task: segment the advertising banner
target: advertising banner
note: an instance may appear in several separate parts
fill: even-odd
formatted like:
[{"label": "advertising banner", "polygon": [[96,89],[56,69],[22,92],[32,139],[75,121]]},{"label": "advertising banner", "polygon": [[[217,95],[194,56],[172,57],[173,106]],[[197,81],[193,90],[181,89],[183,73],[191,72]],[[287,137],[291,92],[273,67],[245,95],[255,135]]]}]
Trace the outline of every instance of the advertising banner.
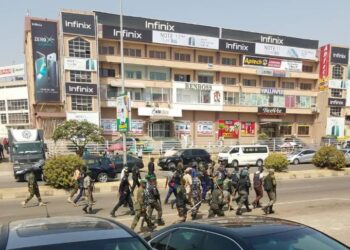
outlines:
[{"label": "advertising banner", "polygon": [[24,76],[25,74],[24,68],[24,64],[17,64],[19,65],[14,65],[2,67],[0,67],[0,79],[2,78],[13,77],[20,76]]},{"label": "advertising banner", "polygon": [[254,56],[243,56],[243,66],[261,67],[280,70],[298,72],[302,72],[302,62],[300,61],[283,60],[281,59],[262,57]]},{"label": "advertising banner", "polygon": [[181,137],[181,135],[189,135],[190,133],[191,125],[190,121],[176,121],[174,122],[175,126],[175,136],[177,137]]},{"label": "advertising banner", "polygon": [[130,103],[129,96],[127,95],[122,95],[117,97],[117,131],[122,132],[128,132],[130,128],[129,111],[130,113]]},{"label": "advertising banner", "polygon": [[67,13],[63,12],[61,13],[62,17],[62,21],[61,19],[63,33],[78,34],[78,35],[91,36],[95,37],[95,17],[92,15],[86,15],[71,13]]},{"label": "advertising banner", "polygon": [[152,107],[142,107],[138,108],[138,115],[141,116],[160,116],[177,117],[182,117],[182,110],[177,108],[175,109],[162,108]]},{"label": "advertising banner", "polygon": [[250,137],[255,136],[256,126],[255,127],[255,122],[241,122],[241,136],[244,137]]},{"label": "advertising banner", "polygon": [[101,119],[101,128],[103,129],[103,133],[106,135],[115,135],[117,134],[116,121],[115,119]]},{"label": "advertising banner", "polygon": [[282,57],[286,57],[300,59],[317,60],[316,53],[317,55],[317,50],[315,49],[307,49],[294,47],[275,45],[270,44],[256,43],[255,52],[256,54],[273,56]]},{"label": "advertising banner", "polygon": [[286,113],[286,108],[278,107],[258,107],[258,114],[269,115],[285,115]]},{"label": "advertising banner", "polygon": [[97,86],[96,84],[92,84],[74,83],[66,83],[66,94],[79,95],[83,95],[96,96],[97,94]]},{"label": "advertising banner", "polygon": [[246,54],[255,54],[255,44],[253,43],[238,41],[222,39],[220,39],[219,42],[219,50],[224,51],[234,52],[238,52]]},{"label": "advertising banner", "polygon": [[338,137],[342,137],[344,136],[345,122],[345,118],[343,117],[329,117],[328,119],[327,117],[326,135],[332,135]]},{"label": "advertising banner", "polygon": [[331,50],[331,62],[337,64],[341,64],[348,65],[349,61],[349,50],[348,48],[332,47]]},{"label": "advertising banner", "polygon": [[221,137],[229,139],[234,139],[239,137],[240,127],[240,122],[237,120],[219,120],[218,123],[218,135],[219,139]]},{"label": "advertising banner", "polygon": [[58,78],[59,73],[58,70],[58,58],[57,35],[57,23],[49,21],[39,21],[31,20],[32,42],[33,60],[34,70],[34,74],[35,96],[36,102],[60,102],[60,88]]},{"label": "advertising banner", "polygon": [[143,133],[144,122],[143,120],[139,120],[133,119],[132,118],[131,123],[130,133],[136,135],[142,135]]},{"label": "advertising banner", "polygon": [[346,99],[332,98],[328,98],[328,106],[339,107],[345,107],[346,103]]},{"label": "advertising banner", "polygon": [[200,136],[212,136],[214,132],[214,125],[212,121],[198,121],[197,124],[197,135]]},{"label": "advertising banner", "polygon": [[[147,30],[133,29],[127,28],[129,29],[123,29],[123,39],[133,41],[148,42],[152,43],[152,31]],[[105,25],[103,25],[102,30],[102,34],[103,38],[108,39],[120,40],[120,27]]]},{"label": "advertising banner", "polygon": [[346,87],[350,84],[349,80],[329,80],[328,83],[328,88],[342,89],[343,89],[343,90],[348,88]]},{"label": "advertising banner", "polygon": [[153,37],[152,39],[154,43],[166,44],[170,45],[183,46],[208,49],[213,49],[218,50],[219,46],[219,40],[218,38],[210,37],[195,35],[184,34],[171,32],[159,31],[153,31]]},{"label": "advertising banner", "polygon": [[[319,69],[320,67],[319,74],[319,79],[320,83],[323,83],[329,80],[329,67],[330,49],[330,44],[323,46],[320,48],[320,52]],[[321,91],[325,90],[327,87],[324,83],[320,88]]]},{"label": "advertising banner", "polygon": [[68,120],[87,121],[91,123],[96,124],[98,127],[99,125],[99,113],[97,112],[67,112],[66,114],[67,120]]},{"label": "advertising banner", "polygon": [[88,58],[64,58],[64,69],[67,70],[87,71],[92,71],[96,72],[97,70],[97,60],[92,59]]}]

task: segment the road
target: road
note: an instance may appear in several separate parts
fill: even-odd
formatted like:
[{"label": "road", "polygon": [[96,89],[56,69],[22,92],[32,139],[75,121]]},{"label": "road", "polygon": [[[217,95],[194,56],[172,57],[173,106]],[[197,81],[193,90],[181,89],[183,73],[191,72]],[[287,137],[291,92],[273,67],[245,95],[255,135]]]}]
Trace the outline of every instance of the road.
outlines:
[{"label": "road", "polygon": [[[347,236],[350,231],[350,198],[349,194],[350,182],[350,176],[345,177],[341,177],[310,179],[278,181],[278,192],[277,203],[274,207],[276,213],[272,216],[297,221],[313,227],[320,230],[349,245],[350,245],[350,238]],[[0,206],[0,223],[20,219],[46,216],[46,212],[45,207],[37,207],[35,199],[29,203],[29,207],[23,209],[20,205],[21,200],[16,199],[14,200],[1,201]],[[50,216],[69,215],[82,215],[81,206],[75,207],[66,202],[66,197],[57,197],[45,198]],[[108,194],[96,194],[95,197],[97,201],[93,211],[95,215],[103,217],[109,217],[109,212],[114,205],[117,199],[117,194],[112,193]],[[164,205],[163,210],[164,218],[167,225],[173,223],[178,219],[176,210],[172,210],[169,205]],[[121,208],[117,213],[118,216],[116,220],[130,226],[132,221],[132,216],[128,215],[128,208]],[[200,209],[200,217],[206,218],[208,209],[205,203]],[[262,210],[256,209],[248,214],[257,215],[263,215]],[[166,190],[162,187],[160,190],[163,201]],[[226,212],[226,216],[234,216],[234,211],[230,212]],[[263,203],[267,203],[266,194],[263,199]],[[252,193],[249,200],[253,199]]]}]

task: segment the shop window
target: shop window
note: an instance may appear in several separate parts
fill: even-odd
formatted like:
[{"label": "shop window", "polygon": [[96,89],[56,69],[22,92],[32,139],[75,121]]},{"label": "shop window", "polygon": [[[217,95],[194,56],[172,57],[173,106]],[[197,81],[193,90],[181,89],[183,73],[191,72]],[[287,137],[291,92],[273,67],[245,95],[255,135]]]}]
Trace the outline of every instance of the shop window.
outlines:
[{"label": "shop window", "polygon": [[25,124],[29,123],[29,118],[28,113],[10,113],[8,114],[9,124]]},{"label": "shop window", "polygon": [[174,81],[185,82],[191,82],[191,75],[181,74],[175,74],[174,77]]},{"label": "shop window", "polygon": [[0,114],[0,124],[7,124],[7,118],[6,114]]},{"label": "shop window", "polygon": [[17,99],[13,100],[8,100],[7,102],[7,106],[9,111],[22,110],[27,110],[28,108],[28,100],[26,99]]},{"label": "shop window", "polygon": [[276,81],[270,80],[263,80],[262,85],[263,87],[274,88],[276,87]]},{"label": "shop window", "polygon": [[290,96],[286,95],[285,98],[285,107],[288,108],[295,108],[296,106],[296,96]]},{"label": "shop window", "polygon": [[166,81],[167,79],[167,73],[163,72],[150,72],[150,80],[162,81]]},{"label": "shop window", "polygon": [[99,54],[102,55],[113,55],[115,54],[115,50],[114,47],[110,46],[100,46],[99,49]]},{"label": "shop window", "polygon": [[334,97],[341,98],[342,96],[342,91],[343,93],[342,89],[331,89],[331,96]]},{"label": "shop window", "polygon": [[311,106],[311,97],[309,96],[296,96],[296,103],[297,108],[310,108]]},{"label": "shop window", "polygon": [[198,82],[201,83],[208,83],[212,84],[214,81],[214,77],[211,75],[198,75]]},{"label": "shop window", "polygon": [[145,99],[146,101],[159,102],[170,102],[170,89],[160,88],[146,88],[145,93]]},{"label": "shop window", "polygon": [[141,49],[129,48],[124,48],[123,51],[124,51],[124,55],[130,57],[141,57]]},{"label": "shop window", "polygon": [[256,87],[257,84],[255,79],[243,79],[243,86]]},{"label": "shop window", "polygon": [[204,91],[192,89],[176,89],[176,102],[179,103],[194,104],[209,103],[211,102],[210,95],[210,91]]},{"label": "shop window", "polygon": [[222,84],[227,85],[236,85],[236,78],[228,77],[222,77],[221,80]]},{"label": "shop window", "polygon": [[72,110],[75,111],[91,111],[93,110],[93,106],[92,97],[90,96],[83,96],[77,95],[73,95],[71,96],[72,102]]},{"label": "shop window", "polygon": [[330,107],[330,116],[336,117],[340,117],[341,115],[341,107]]},{"label": "shop window", "polygon": [[343,79],[343,74],[344,68],[340,65],[336,65],[333,67],[332,74],[332,78],[335,79]]},{"label": "shop window", "polygon": [[70,81],[73,82],[91,82],[91,72],[83,71],[70,71]]},{"label": "shop window", "polygon": [[290,125],[281,125],[280,128],[280,135],[283,136],[287,136],[292,135],[292,126]]},{"label": "shop window", "polygon": [[226,92],[225,90],[224,95],[224,104],[228,104],[231,105],[235,104],[235,93],[233,92]]},{"label": "shop window", "polygon": [[294,82],[282,82],[282,88],[285,89],[294,89]]},{"label": "shop window", "polygon": [[303,90],[312,90],[312,84],[310,83],[300,83],[300,89]]},{"label": "shop window", "polygon": [[222,64],[225,65],[234,65],[232,66],[236,65],[237,62],[235,58],[229,58],[223,57],[221,61]]},{"label": "shop window", "polygon": [[313,71],[313,66],[307,65],[303,65],[302,68],[302,72],[312,73]]},{"label": "shop window", "polygon": [[80,37],[78,37],[69,41],[69,55],[70,57],[89,58],[91,57],[90,42],[89,42],[85,40]]},{"label": "shop window", "polygon": [[112,69],[100,68],[99,74],[100,72],[100,77],[115,77],[116,73],[115,75],[115,69]]},{"label": "shop window", "polygon": [[285,105],[285,96],[282,96],[272,95],[273,99],[273,103],[271,103],[271,106],[276,107],[284,107]]},{"label": "shop window", "polygon": [[167,52],[163,51],[150,50],[149,53],[149,57],[155,59],[166,59],[166,53]]},{"label": "shop window", "polygon": [[212,64],[213,62],[213,56],[209,56],[199,55],[198,58],[198,63],[208,63]]},{"label": "shop window", "polygon": [[5,104],[5,100],[0,100],[0,111],[5,111],[6,109]]},{"label": "shop window", "polygon": [[191,56],[190,54],[180,53],[175,53],[175,58],[173,58],[177,61],[181,61],[190,62],[191,60]]},{"label": "shop window", "polygon": [[298,126],[298,135],[305,136],[309,135],[310,133],[310,127],[308,126]]},{"label": "shop window", "polygon": [[128,79],[142,79],[142,71],[140,71],[134,70],[136,71],[130,70],[126,70],[125,73],[125,78]]}]

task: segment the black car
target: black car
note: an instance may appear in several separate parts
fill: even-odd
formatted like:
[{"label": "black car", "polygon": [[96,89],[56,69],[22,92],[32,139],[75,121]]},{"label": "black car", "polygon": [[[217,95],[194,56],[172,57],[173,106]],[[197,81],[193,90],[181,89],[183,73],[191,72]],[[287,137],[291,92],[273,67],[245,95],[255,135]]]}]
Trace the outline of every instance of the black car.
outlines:
[{"label": "black car", "polygon": [[1,225],[0,223],[0,249],[35,250],[56,250],[91,249],[105,250],[109,249],[128,250],[151,250],[147,243],[134,232],[118,222],[102,218],[82,216],[66,216],[62,217],[39,218],[16,221]]},{"label": "black car", "polygon": [[[142,160],[138,158],[134,157],[130,155],[127,155],[127,166],[129,171],[133,170],[132,169],[135,165],[140,169],[144,168],[144,165]],[[119,173],[122,171],[123,167],[123,156],[121,155],[117,155],[119,156],[114,156],[112,159],[115,164],[115,168],[117,173]]]},{"label": "black car", "polygon": [[274,218],[250,216],[241,216],[243,217],[226,218],[216,218],[203,220],[199,220],[195,222],[181,223],[164,228],[152,234],[150,237],[146,238],[153,249],[162,250],[184,250],[190,249],[211,250],[216,249],[229,250],[243,250],[247,249],[252,250],[311,250],[321,249],[338,250],[348,250],[348,247],[334,239],[314,229],[298,223]]},{"label": "black car", "polygon": [[167,170],[175,169],[178,163],[182,161],[184,166],[187,166],[194,160],[198,161],[203,164],[207,164],[211,162],[211,158],[209,153],[206,150],[202,149],[183,149],[175,152],[173,155],[165,157],[160,157],[158,163],[158,167],[159,165],[162,169]]},{"label": "black car", "polygon": [[45,162],[44,160],[39,160],[38,162],[28,163],[19,163],[15,162],[13,167],[14,173],[14,178],[18,181],[27,181],[30,171],[33,169],[37,180],[44,180],[43,170]]},{"label": "black car", "polygon": [[110,179],[114,179],[115,178],[117,173],[116,170],[115,163],[114,165],[110,158],[105,157],[84,157],[85,165],[86,163],[86,168],[90,170],[92,173],[92,177],[95,181],[102,182],[107,182],[109,178]]}]

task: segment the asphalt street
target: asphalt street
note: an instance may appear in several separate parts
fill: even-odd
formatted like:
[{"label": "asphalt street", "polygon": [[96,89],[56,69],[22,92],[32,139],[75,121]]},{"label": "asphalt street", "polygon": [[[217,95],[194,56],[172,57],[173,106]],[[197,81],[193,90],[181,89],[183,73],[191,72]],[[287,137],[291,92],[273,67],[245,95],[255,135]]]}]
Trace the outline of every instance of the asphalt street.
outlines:
[{"label": "asphalt street", "polygon": [[[277,203],[274,207],[276,213],[272,216],[297,221],[313,227],[322,231],[347,244],[350,245],[350,238],[347,236],[350,231],[350,198],[349,194],[350,182],[350,176],[345,177],[341,177],[310,179],[278,181]],[[47,216],[46,208],[50,216],[75,215],[83,215],[82,207],[83,201],[78,208],[66,202],[66,196],[55,197],[45,198],[48,207],[38,207],[35,198],[30,202],[28,208],[22,208],[20,205],[21,199],[8,200],[0,202],[0,223],[21,219]],[[96,204],[93,211],[95,216],[109,217],[109,213],[117,200],[118,196],[115,192],[108,194],[95,194]],[[163,209],[164,219],[167,225],[174,223],[178,219],[176,210],[172,210],[169,205],[163,205]],[[127,208],[121,208],[117,212],[117,216],[116,220],[130,226],[133,218],[129,213]],[[207,218],[208,206],[203,204],[200,209],[200,218]],[[253,212],[244,214],[259,215],[263,215],[262,209],[255,209]],[[160,186],[162,200],[164,200],[166,189]],[[235,216],[233,211],[226,212],[226,216]],[[263,203],[267,202],[266,194],[263,199]],[[250,201],[254,197],[253,193],[250,193]]]}]

